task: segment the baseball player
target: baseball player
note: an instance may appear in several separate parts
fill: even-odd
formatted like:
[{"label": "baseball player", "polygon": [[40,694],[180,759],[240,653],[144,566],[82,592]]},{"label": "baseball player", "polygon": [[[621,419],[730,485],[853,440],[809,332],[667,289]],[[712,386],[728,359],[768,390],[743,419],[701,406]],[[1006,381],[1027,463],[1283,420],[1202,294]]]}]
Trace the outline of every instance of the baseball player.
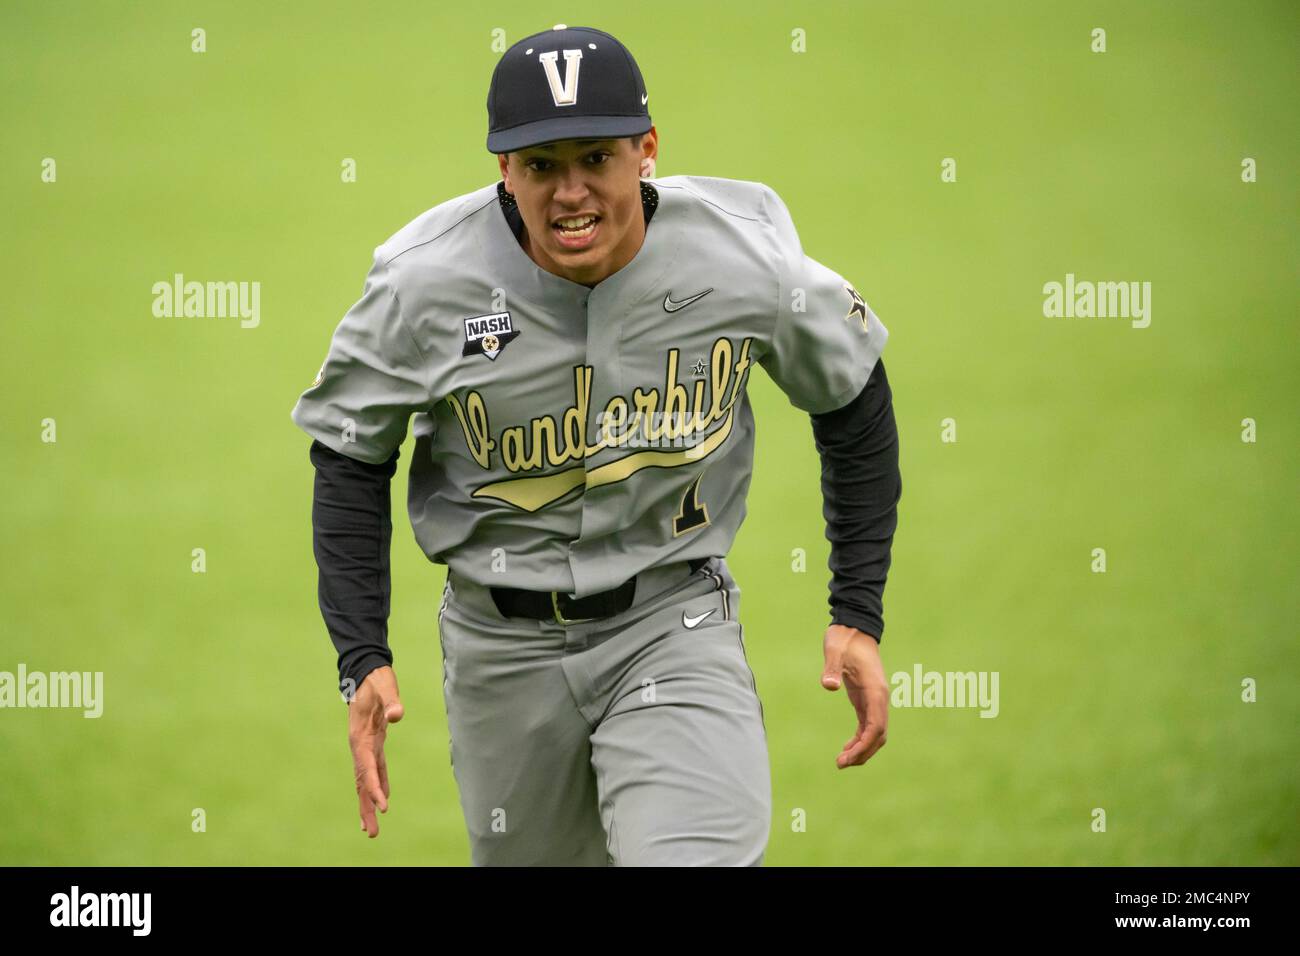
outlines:
[{"label": "baseball player", "polygon": [[293,409],[293,420],[312,437],[314,550],[319,568],[319,598],[347,700],[362,829],[374,838],[391,794],[383,746],[388,726],[404,716],[387,641],[391,477],[410,422],[415,421],[407,510],[417,541],[429,559],[448,568],[438,619],[452,763],[475,865],[754,865],[763,862],[772,811],[765,719],[745,653],[739,589],[725,559],[744,516],[756,434],[746,383],[758,364],[813,423],[831,549],[830,624],[824,635],[823,688],[845,687],[858,721],[835,761],[840,769],[866,762],[886,740],[888,689],[879,657],[882,598],[901,487],[891,394],[880,357],[889,333],[849,281],[804,254],[786,204],[762,183],[688,175],[653,178],[658,142],[641,73],[629,50],[602,30],[557,26],[514,43],[494,69],[488,97],[488,150],[497,156],[502,179],[429,209],[378,247],[361,298],[338,324],[320,373]]}]

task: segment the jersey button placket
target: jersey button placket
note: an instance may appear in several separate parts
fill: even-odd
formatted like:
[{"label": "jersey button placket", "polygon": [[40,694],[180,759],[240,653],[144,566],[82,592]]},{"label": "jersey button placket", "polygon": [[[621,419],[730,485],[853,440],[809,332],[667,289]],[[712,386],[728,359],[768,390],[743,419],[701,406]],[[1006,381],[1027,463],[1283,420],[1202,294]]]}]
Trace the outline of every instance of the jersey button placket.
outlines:
[{"label": "jersey button placket", "polygon": [[[607,318],[602,305],[608,293],[599,286],[588,291],[582,298],[582,321],[585,327],[586,349],[585,363],[591,368],[591,399],[587,411],[585,439],[590,443],[598,443],[600,439],[599,418],[605,404],[596,397],[607,394],[610,382],[612,350],[617,345],[617,338],[607,326]],[[594,567],[593,561],[599,561],[592,546],[607,529],[601,527],[603,517],[607,522],[609,517],[603,515],[599,506],[584,490],[582,509],[581,542],[576,549],[586,567]],[[599,454],[584,456],[583,465],[585,472],[597,467],[606,458]],[[602,285],[610,284],[608,278]]]}]

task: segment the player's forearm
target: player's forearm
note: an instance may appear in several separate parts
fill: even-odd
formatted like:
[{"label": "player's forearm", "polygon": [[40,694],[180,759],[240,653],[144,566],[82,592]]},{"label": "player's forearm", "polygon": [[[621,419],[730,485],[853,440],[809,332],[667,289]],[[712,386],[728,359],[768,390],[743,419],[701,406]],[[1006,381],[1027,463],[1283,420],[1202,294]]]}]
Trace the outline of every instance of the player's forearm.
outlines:
[{"label": "player's forearm", "polygon": [[372,465],[348,458],[314,441],[309,452],[315,471],[312,514],[313,548],[319,571],[318,598],[322,616],[338,655],[340,687],[355,690],[373,668],[393,663],[387,643],[387,623],[391,593],[389,563],[391,535],[390,482],[396,466],[397,452],[384,464]]},{"label": "player's forearm", "polygon": [[879,639],[883,636],[883,596],[891,559],[892,542],[897,522],[897,503],[901,496],[897,429],[883,361],[879,361],[862,393],[844,408],[812,417],[815,444],[822,461],[823,514],[826,521],[826,536],[831,543],[830,564],[832,575],[829,600],[833,623],[854,627]]}]

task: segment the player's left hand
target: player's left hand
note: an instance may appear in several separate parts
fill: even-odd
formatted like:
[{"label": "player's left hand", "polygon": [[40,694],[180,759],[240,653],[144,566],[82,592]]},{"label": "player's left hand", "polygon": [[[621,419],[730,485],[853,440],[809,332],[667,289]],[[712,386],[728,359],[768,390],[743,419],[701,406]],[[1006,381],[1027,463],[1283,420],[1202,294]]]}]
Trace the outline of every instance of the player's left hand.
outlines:
[{"label": "player's left hand", "polygon": [[857,731],[845,744],[835,763],[839,769],[863,764],[885,745],[887,734],[889,690],[880,658],[878,644],[874,637],[850,626],[832,625],[827,629],[824,639],[825,664],[821,680],[823,688],[834,691],[843,685],[858,717]]}]

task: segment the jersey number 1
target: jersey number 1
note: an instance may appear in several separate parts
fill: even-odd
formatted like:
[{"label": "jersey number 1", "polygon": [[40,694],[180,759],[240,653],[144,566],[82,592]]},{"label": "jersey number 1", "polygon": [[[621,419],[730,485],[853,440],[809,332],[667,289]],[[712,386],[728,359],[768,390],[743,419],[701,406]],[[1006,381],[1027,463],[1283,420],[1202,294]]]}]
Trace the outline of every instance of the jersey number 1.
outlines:
[{"label": "jersey number 1", "polygon": [[684,494],[678,514],[674,518],[674,536],[678,536],[699,527],[709,524],[710,521],[706,505],[699,501],[698,492],[702,474],[693,481]]}]

